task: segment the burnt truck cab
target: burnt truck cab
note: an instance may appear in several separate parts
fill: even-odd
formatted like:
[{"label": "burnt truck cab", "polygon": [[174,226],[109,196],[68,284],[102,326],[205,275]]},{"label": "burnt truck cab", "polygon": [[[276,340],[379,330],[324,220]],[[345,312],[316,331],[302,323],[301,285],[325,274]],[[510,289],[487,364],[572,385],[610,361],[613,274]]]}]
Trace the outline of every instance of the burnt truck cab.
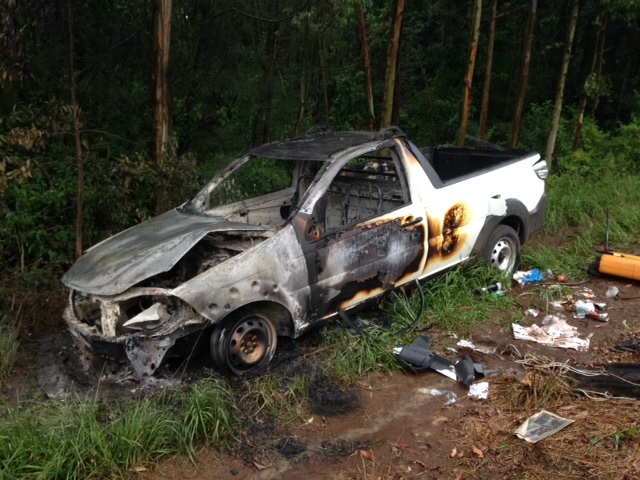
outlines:
[{"label": "burnt truck cab", "polygon": [[334,132],[324,128],[300,137],[254,148],[214,177],[197,195],[179,207],[115,235],[89,249],[63,276],[62,282],[71,289],[64,317],[71,331],[86,349],[104,358],[129,363],[139,377],[152,375],[178,343],[207,334],[214,365],[239,376],[264,371],[275,353],[278,336],[297,337],[313,326],[415,280],[423,279],[478,255],[507,273],[518,266],[521,245],[544,224],[546,163],[537,153],[524,151],[440,147],[418,150],[396,126],[376,133]]}]

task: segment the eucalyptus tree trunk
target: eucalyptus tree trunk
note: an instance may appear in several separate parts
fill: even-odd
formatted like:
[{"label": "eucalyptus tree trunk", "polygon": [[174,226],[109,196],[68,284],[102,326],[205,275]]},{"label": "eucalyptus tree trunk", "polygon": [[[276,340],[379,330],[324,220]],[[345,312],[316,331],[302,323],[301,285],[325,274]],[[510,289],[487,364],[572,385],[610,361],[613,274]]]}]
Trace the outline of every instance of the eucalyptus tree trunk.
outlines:
[{"label": "eucalyptus tree trunk", "polygon": [[300,91],[299,95],[300,99],[298,117],[295,128],[295,136],[299,135],[306,113],[306,107],[308,96],[310,76],[309,69],[309,32],[308,23],[305,27],[303,38],[302,68],[300,80]]},{"label": "eucalyptus tree trunk", "polygon": [[564,94],[564,90],[570,62],[571,58],[571,54],[574,38],[578,15],[579,5],[579,0],[572,0],[572,8],[563,58],[561,72],[556,95],[554,108],[550,131],[545,155],[548,167],[551,167],[555,146],[558,127],[562,109]]},{"label": "eucalyptus tree trunk", "polygon": [[405,5],[405,0],[394,0],[393,18],[388,47],[387,56],[383,103],[382,116],[380,127],[390,127],[393,113],[393,106],[396,84],[396,78],[398,63],[400,43]]},{"label": "eucalyptus tree trunk", "polygon": [[319,44],[319,57],[321,69],[322,84],[323,88],[324,100],[324,104],[325,124],[328,125],[330,124],[330,108],[328,91],[326,71],[326,67],[324,59],[324,42],[322,33],[321,32],[318,38]]},{"label": "eucalyptus tree trunk", "polygon": [[253,145],[259,145],[268,141],[269,136],[267,116],[271,109],[273,98],[273,87],[276,62],[276,43],[278,28],[278,23],[274,22],[270,22],[267,26],[266,30],[265,49],[266,56],[265,60],[264,85],[264,91],[259,100],[259,104],[254,123],[253,134]]},{"label": "eucalyptus tree trunk", "polygon": [[605,43],[606,35],[607,17],[605,17],[602,28],[602,35],[599,47],[597,61],[597,78],[598,82],[595,91],[594,101],[591,115],[593,120],[595,117],[596,111],[599,105],[600,96],[602,92],[600,87],[600,83],[602,78],[602,69],[604,61]]},{"label": "eucalyptus tree trunk", "polygon": [[604,36],[604,28],[601,26],[596,35],[596,39],[590,72],[586,80],[581,100],[580,106],[572,150],[574,152],[579,149],[581,141],[581,137],[584,119],[584,116],[588,99],[587,87],[587,83],[591,81],[594,77],[600,49],[600,44],[603,40]]},{"label": "eucalyptus tree trunk", "polygon": [[[156,7],[154,29],[154,70],[153,74],[154,86],[153,111],[153,137],[152,156],[160,172],[162,172],[162,166],[166,152],[169,133],[169,95],[168,74],[171,26],[172,0],[155,0]],[[162,175],[154,194],[153,209],[157,215],[164,209],[166,185]]]},{"label": "eucalyptus tree trunk", "polygon": [[495,32],[497,12],[497,6],[498,0],[492,0],[491,9],[491,17],[487,50],[487,61],[485,75],[479,128],[479,138],[485,139],[487,130],[487,123],[489,106],[491,79],[492,72],[495,37]]},{"label": "eucalyptus tree trunk", "polygon": [[529,72],[531,57],[531,51],[533,40],[533,35],[537,12],[537,0],[531,0],[523,53],[523,59],[518,94],[512,124],[512,131],[509,146],[514,149],[517,144],[523,110],[526,91],[528,83]]},{"label": "eucalyptus tree trunk", "polygon": [[373,85],[370,60],[370,52],[367,34],[366,19],[366,13],[364,8],[360,8],[360,19],[362,39],[366,85],[367,102],[369,117],[369,127],[372,132],[376,131],[373,91]]},{"label": "eucalyptus tree trunk", "polygon": [[474,0],[472,19],[472,37],[467,72],[464,79],[462,108],[460,125],[456,141],[457,145],[463,145],[465,140],[465,136],[467,132],[469,112],[472,98],[472,84],[480,30],[480,25],[482,6],[482,0]]},{"label": "eucalyptus tree trunk", "polygon": [[70,85],[72,104],[74,132],[78,174],[77,183],[76,226],[76,258],[79,258],[83,252],[83,221],[84,177],[84,165],[79,116],[79,109],[76,96],[76,81],[74,69],[74,42],[71,5],[72,4],[68,3],[68,20],[69,42],[69,61]]}]

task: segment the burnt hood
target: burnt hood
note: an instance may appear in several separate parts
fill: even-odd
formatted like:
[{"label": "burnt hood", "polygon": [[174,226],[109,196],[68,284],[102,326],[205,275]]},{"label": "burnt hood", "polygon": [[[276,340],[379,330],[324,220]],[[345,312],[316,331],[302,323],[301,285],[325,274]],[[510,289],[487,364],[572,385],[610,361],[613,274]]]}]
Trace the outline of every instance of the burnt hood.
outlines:
[{"label": "burnt hood", "polygon": [[62,281],[67,287],[89,293],[103,295],[114,295],[124,291],[143,280],[157,274],[170,270],[198,241],[210,232],[242,232],[271,231],[273,227],[228,222],[224,218],[184,212],[176,208],[163,214],[130,228],[107,239],[89,249],[62,277]]}]

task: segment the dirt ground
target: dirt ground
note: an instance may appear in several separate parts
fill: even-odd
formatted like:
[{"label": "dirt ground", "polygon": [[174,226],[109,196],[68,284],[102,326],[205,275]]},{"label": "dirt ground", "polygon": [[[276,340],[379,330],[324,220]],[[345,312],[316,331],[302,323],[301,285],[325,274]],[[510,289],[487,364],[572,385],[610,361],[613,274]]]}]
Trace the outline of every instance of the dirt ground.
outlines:
[{"label": "dirt ground", "polygon": [[[640,457],[635,428],[640,424],[638,401],[612,398],[593,382],[583,390],[600,390],[600,393],[581,393],[576,385],[567,381],[561,365],[580,366],[591,370],[623,363],[627,397],[640,392],[638,373],[639,351],[620,351],[615,347],[623,340],[640,337],[640,289],[637,283],[613,278],[594,277],[589,283],[571,288],[576,299],[590,290],[594,301],[607,303],[608,322],[574,319],[571,313],[563,311],[570,325],[576,326],[581,338],[591,340],[587,351],[559,348],[514,339],[512,332],[491,323],[475,329],[468,339],[492,354],[457,346],[458,339],[443,332],[428,331],[434,351],[454,360],[467,353],[486,370],[496,370],[496,375],[477,376],[475,382],[489,382],[488,400],[469,398],[468,387],[433,371],[372,376],[359,382],[347,393],[356,400],[347,413],[311,413],[286,425],[269,425],[258,415],[254,425],[238,435],[237,442],[224,449],[206,449],[199,453],[197,466],[185,458],[169,459],[152,469],[139,468],[130,475],[145,479],[354,479],[598,478],[640,479]],[[40,349],[40,364],[35,373],[17,372],[3,388],[2,395],[10,401],[42,390],[52,399],[63,398],[71,386],[91,389],[99,375],[105,401],[124,395],[142,396],[155,387],[136,384],[104,370],[99,374],[79,358],[61,322],[57,328],[44,334],[33,332],[26,341],[25,348]],[[512,432],[521,422],[543,408],[573,421],[571,425],[533,445],[518,438]],[[527,316],[527,309],[544,309],[540,286],[513,287],[508,294],[516,299],[522,314],[513,319],[523,325],[540,324],[545,315]],[[607,298],[604,293],[613,285],[619,289],[618,298]],[[436,389],[446,392],[438,397],[423,390]],[[171,381],[166,377],[157,381],[165,385]],[[457,400],[448,406],[452,392]]]}]

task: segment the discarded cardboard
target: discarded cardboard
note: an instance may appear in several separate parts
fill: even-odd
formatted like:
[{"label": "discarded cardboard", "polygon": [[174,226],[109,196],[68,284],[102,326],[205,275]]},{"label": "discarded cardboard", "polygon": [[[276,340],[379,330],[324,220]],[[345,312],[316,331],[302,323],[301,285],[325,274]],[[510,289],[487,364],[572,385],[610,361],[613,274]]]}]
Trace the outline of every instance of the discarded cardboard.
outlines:
[{"label": "discarded cardboard", "polygon": [[530,417],[514,431],[514,434],[520,438],[530,443],[535,443],[557,432],[572,423],[573,421],[549,412],[545,410],[541,411]]}]

